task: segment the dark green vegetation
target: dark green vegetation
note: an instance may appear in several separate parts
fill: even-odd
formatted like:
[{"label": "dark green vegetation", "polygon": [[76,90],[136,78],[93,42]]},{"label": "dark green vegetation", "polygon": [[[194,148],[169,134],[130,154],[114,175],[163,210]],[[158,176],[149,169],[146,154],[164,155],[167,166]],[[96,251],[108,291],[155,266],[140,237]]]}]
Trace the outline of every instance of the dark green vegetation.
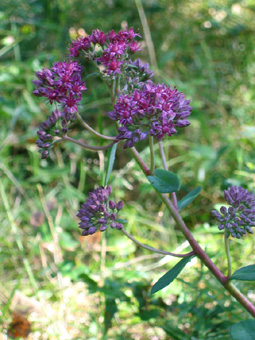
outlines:
[{"label": "dark green vegetation", "polygon": [[[13,312],[23,313],[33,325],[29,339],[120,339],[227,340],[229,327],[239,321],[249,318],[248,314],[229,296],[200,262],[194,259],[185,267],[180,276],[165,290],[150,296],[151,287],[161,276],[172,268],[179,260],[150,253],[138,247],[118,231],[108,230],[105,238],[99,235],[81,238],[75,215],[88,192],[102,180],[99,168],[107,165],[107,154],[87,152],[67,142],[56,148],[47,161],[41,161],[35,144],[37,127],[50,113],[50,106],[32,95],[34,72],[66,58],[66,47],[82,28],[89,33],[96,28],[106,31],[113,29],[119,30],[125,21],[145,36],[138,12],[139,1],[86,0],[47,1],[3,0],[0,9],[1,28],[0,103],[0,263],[0,297],[1,325],[5,333],[13,318]],[[203,189],[190,205],[181,210],[187,224],[215,263],[226,273],[223,237],[215,225],[210,212],[217,203],[223,202],[223,191],[230,184],[240,185],[251,190],[255,189],[255,43],[255,8],[253,0],[241,1],[156,1],[144,1],[144,7],[156,53],[152,61],[159,82],[175,85],[189,97],[194,108],[190,126],[173,138],[166,141],[170,172],[178,174],[182,183],[179,199],[201,184]],[[129,220],[126,229],[140,241],[153,247],[175,252],[188,252],[190,249],[157,197],[151,193],[150,184],[142,176],[128,152],[118,148],[113,173],[109,180],[117,200],[122,199],[125,203],[123,218]],[[113,136],[115,131],[105,113],[111,109],[107,89],[94,75],[86,79],[87,89],[79,112],[97,130]],[[254,263],[254,237],[249,235],[242,240],[231,240],[231,252],[234,270]],[[238,281],[237,286],[254,302],[254,282]],[[101,142],[75,124],[72,130],[95,146]],[[144,40],[145,50],[139,55],[144,61],[149,61],[150,57]],[[141,155],[149,160],[149,150],[140,145]],[[161,167],[160,159],[156,157],[156,168]],[[92,67],[85,70],[87,75],[94,72]]]}]

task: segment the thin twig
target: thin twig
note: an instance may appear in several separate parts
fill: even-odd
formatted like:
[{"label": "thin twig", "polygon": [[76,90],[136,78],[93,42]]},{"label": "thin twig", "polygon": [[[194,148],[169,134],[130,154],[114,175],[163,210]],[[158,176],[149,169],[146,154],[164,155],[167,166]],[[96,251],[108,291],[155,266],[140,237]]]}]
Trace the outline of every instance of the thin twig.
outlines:
[{"label": "thin twig", "polygon": [[169,255],[175,257],[182,257],[180,258],[187,257],[193,255],[195,255],[195,252],[193,251],[190,252],[185,254],[177,254],[161,250],[157,249],[154,248],[146,245],[142,243],[137,240],[125,230],[123,229],[120,230],[130,239],[135,243],[140,246],[146,249],[154,252],[157,253],[164,255]]},{"label": "thin twig", "polygon": [[72,142],[83,147],[83,148],[88,149],[93,151],[104,150],[109,148],[113,146],[116,142],[114,141],[111,143],[105,146],[95,147],[97,146],[91,146],[87,144],[81,142],[70,137],[66,135],[61,139]]},{"label": "thin twig", "polygon": [[108,136],[101,134],[96,131],[85,122],[82,118],[78,112],[75,112],[75,114],[78,120],[80,121],[81,125],[91,132],[95,135],[101,138],[108,140],[116,140],[116,138],[114,137]]}]

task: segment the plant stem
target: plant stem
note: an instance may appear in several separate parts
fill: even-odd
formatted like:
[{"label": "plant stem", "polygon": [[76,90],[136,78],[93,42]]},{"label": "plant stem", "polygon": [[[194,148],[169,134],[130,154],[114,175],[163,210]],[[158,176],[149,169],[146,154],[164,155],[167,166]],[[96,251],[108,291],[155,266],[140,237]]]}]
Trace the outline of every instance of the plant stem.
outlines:
[{"label": "plant stem", "polygon": [[[182,219],[177,208],[175,207],[166,194],[159,193],[157,192],[176,222],[178,226],[196,254],[212,273],[215,277],[241,305],[255,318],[255,307],[228,279],[211,260],[194,238]],[[144,162],[139,159],[139,154],[134,147],[129,150],[146,176],[148,176],[148,167]]]},{"label": "plant stem", "polygon": [[154,248],[146,245],[142,243],[137,240],[125,230],[123,229],[120,230],[131,240],[138,245],[144,248],[154,252],[157,253],[165,255],[169,255],[175,257],[187,257],[193,255],[195,255],[195,252],[193,251],[190,252],[185,254],[178,254],[165,251],[157,249]]},{"label": "plant stem", "polygon": [[154,147],[153,136],[149,136],[149,140],[150,154],[151,161],[150,166],[150,174],[154,174],[153,173],[155,169],[155,154]]},{"label": "plant stem", "polygon": [[96,131],[85,122],[82,118],[78,112],[75,112],[75,114],[78,120],[80,121],[81,125],[94,134],[99,137],[107,140],[116,140],[116,138],[114,137],[108,136],[101,134]]},{"label": "plant stem", "polygon": [[97,146],[91,146],[74,139],[66,135],[64,136],[63,136],[62,140],[64,140],[69,141],[81,146],[86,149],[92,150],[93,151],[104,150],[109,148],[113,146],[117,141],[116,142],[114,141],[111,143],[105,146],[95,147]]},{"label": "plant stem", "polygon": [[146,178],[149,174],[150,176],[150,170],[147,166],[146,164],[141,157],[139,153],[136,149],[137,148],[133,147],[129,149],[132,155],[135,159],[138,164],[146,176]]},{"label": "plant stem", "polygon": [[227,258],[228,266],[228,275],[226,276],[230,277],[232,274],[232,269],[231,258],[229,246],[229,239],[227,233],[227,232],[225,229],[224,236],[224,240],[225,250]]},{"label": "plant stem", "polygon": [[159,148],[162,161],[164,169],[167,170],[168,170],[166,159],[163,147],[162,141],[158,141]]},{"label": "plant stem", "polygon": [[[168,170],[166,159],[163,146],[162,141],[158,141],[160,153],[163,165],[165,170]],[[177,198],[175,192],[172,192],[171,194],[174,206],[177,208]]]}]

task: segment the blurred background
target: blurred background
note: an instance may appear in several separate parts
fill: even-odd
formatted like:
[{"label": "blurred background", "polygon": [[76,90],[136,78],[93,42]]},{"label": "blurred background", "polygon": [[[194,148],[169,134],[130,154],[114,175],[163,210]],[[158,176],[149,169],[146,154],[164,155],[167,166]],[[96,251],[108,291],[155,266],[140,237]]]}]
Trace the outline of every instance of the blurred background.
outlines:
[{"label": "blurred background", "polygon": [[[134,1],[118,0],[2,0],[0,7],[1,64],[0,69],[0,289],[1,339],[112,339],[229,340],[228,330],[231,325],[250,317],[223,289],[201,263],[194,259],[171,285],[155,295],[150,295],[151,286],[178,261],[174,258],[164,257],[139,248],[122,234],[110,229],[103,238],[99,233],[87,238],[81,237],[77,224],[76,213],[89,192],[100,180],[107,153],[92,153],[67,143],[56,147],[47,160],[41,160],[35,142],[38,125],[50,115],[51,108],[47,103],[32,95],[35,72],[67,58],[67,45],[79,35],[90,34],[96,27],[106,32],[113,29],[117,31],[127,26],[140,31],[144,50],[138,56],[145,62],[150,62],[156,74],[156,81],[175,86],[189,98],[193,107],[191,126],[179,132],[177,137],[166,139],[165,144],[169,168],[182,179],[179,199],[200,184],[203,189],[199,197],[181,213],[196,238],[222,271],[226,272],[223,236],[218,230],[210,212],[223,202],[223,190],[232,184],[240,185],[252,191],[255,186],[255,43],[255,5],[253,0],[240,1],[224,0],[213,1],[163,0]],[[153,247],[174,252],[188,252],[190,249],[162,204],[151,190],[149,184],[127,152],[119,149],[110,182],[114,189],[114,197],[125,202],[122,216],[128,220],[126,230],[139,240]],[[86,79],[87,90],[79,110],[93,128],[110,135],[116,134],[106,114],[111,108],[106,86],[94,76]],[[231,252],[234,269],[254,263],[254,238],[250,235],[241,240],[231,240]],[[74,135],[85,138],[89,143],[95,145],[103,142],[75,124],[73,128]],[[254,283],[240,281],[237,286],[255,303]],[[149,150],[144,144],[138,147],[145,160],[149,160]],[[162,167],[158,155],[155,166]],[[92,73],[93,69],[88,67],[85,72]]]}]

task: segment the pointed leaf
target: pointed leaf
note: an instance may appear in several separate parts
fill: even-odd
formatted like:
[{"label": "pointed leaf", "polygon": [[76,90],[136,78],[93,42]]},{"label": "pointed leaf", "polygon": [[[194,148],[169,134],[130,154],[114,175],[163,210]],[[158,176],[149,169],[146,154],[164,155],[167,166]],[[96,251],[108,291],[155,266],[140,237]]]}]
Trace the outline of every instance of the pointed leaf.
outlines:
[{"label": "pointed leaf", "polygon": [[234,280],[249,281],[255,281],[255,265],[248,265],[250,266],[243,267],[234,272],[232,276],[228,279],[230,280]]},{"label": "pointed leaf", "polygon": [[186,257],[184,258],[180,261],[169,271],[158,280],[153,286],[151,290],[151,294],[153,294],[169,285],[180,273],[187,264],[194,256],[193,254],[192,256]]},{"label": "pointed leaf", "polygon": [[251,319],[249,319],[239,322],[231,327],[230,329],[230,333],[232,340],[254,340],[255,336],[255,320]]},{"label": "pointed leaf", "polygon": [[125,224],[129,222],[125,219],[117,219],[116,221],[120,223]]},{"label": "pointed leaf", "polygon": [[155,176],[149,176],[147,177],[149,181],[156,190],[161,193],[169,193],[174,192],[179,190],[180,186],[180,180],[177,175],[174,174],[169,171],[160,169],[156,169],[154,172]]},{"label": "pointed leaf", "polygon": [[118,143],[115,143],[108,151],[108,156],[107,167],[107,171],[106,173],[104,185],[106,186],[108,183],[109,178],[111,174],[114,164],[116,151]]},{"label": "pointed leaf", "polygon": [[108,330],[112,325],[112,320],[114,316],[114,314],[118,311],[116,302],[114,298],[107,298],[105,302],[105,306],[104,323],[104,333],[106,334]]},{"label": "pointed leaf", "polygon": [[178,205],[178,210],[180,210],[184,208],[190,204],[200,193],[202,188],[203,187],[199,186],[193,190],[185,196],[179,201],[178,200],[177,207]]}]

